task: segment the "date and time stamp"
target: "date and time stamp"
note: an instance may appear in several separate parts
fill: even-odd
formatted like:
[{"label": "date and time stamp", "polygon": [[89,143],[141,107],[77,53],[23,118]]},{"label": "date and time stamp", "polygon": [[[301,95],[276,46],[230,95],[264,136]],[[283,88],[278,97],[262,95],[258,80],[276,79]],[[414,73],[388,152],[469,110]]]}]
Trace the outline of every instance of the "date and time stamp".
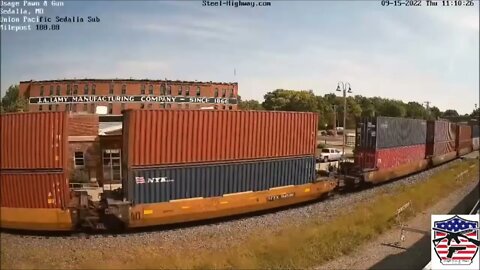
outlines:
[{"label": "date and time stamp", "polygon": [[453,7],[457,6],[458,7],[463,6],[467,7],[470,6],[475,6],[475,0],[425,0],[381,0],[380,2],[382,6],[389,7],[402,7],[417,6],[442,7],[440,6],[447,7]]},{"label": "date and time stamp", "polygon": [[[103,21],[100,17],[93,15],[86,16],[71,14],[67,14],[65,7],[69,4],[69,1],[59,1],[55,0],[45,1],[12,1],[0,0],[1,21],[0,30],[4,32],[45,31],[59,31],[67,27],[68,25],[81,23],[86,24],[97,24]],[[384,7],[413,7],[417,6],[440,7],[473,7],[479,4],[478,0],[377,0],[378,4]],[[271,6],[271,2],[247,1],[226,1],[225,5],[230,6],[236,3],[235,7],[246,6]],[[222,1],[197,1],[203,6],[209,7],[212,6],[222,6]],[[291,4],[295,4],[292,0]]]}]

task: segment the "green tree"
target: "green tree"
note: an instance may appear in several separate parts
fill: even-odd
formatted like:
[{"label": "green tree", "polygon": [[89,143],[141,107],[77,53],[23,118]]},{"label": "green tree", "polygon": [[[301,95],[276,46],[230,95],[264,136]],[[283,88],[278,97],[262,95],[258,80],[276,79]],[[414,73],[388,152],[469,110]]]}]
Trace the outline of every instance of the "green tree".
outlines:
[{"label": "green tree", "polygon": [[475,111],[474,109],[470,115],[470,117],[479,117],[480,115],[480,108],[477,108]]},{"label": "green tree", "polygon": [[238,106],[240,110],[264,110],[264,109],[260,103],[256,100],[251,99],[253,100],[249,100],[241,101],[239,102]]},{"label": "green tree", "polygon": [[405,107],[406,109],[406,117],[411,118],[422,119],[426,119],[427,115],[427,111],[426,110],[422,105],[417,102],[408,102]]},{"label": "green tree", "polygon": [[290,90],[278,89],[272,92],[268,92],[264,97],[265,99],[262,105],[264,109],[271,110],[294,111],[301,111],[316,112],[318,107],[316,98],[312,91],[298,91]]},{"label": "green tree", "polygon": [[6,92],[4,97],[2,98],[1,102],[2,112],[11,112],[26,111],[27,109],[27,99],[19,94],[19,89],[18,85],[11,85]]},{"label": "green tree", "polygon": [[434,106],[429,109],[430,111],[431,119],[436,119],[442,116],[442,112],[440,111],[438,107]]},{"label": "green tree", "polygon": [[458,117],[459,115],[457,111],[452,109],[450,109],[446,110],[443,114],[443,117]]},{"label": "green tree", "polygon": [[394,100],[385,100],[385,102],[381,106],[379,110],[379,116],[400,117],[405,117],[406,113],[406,110],[404,106],[403,102]]}]

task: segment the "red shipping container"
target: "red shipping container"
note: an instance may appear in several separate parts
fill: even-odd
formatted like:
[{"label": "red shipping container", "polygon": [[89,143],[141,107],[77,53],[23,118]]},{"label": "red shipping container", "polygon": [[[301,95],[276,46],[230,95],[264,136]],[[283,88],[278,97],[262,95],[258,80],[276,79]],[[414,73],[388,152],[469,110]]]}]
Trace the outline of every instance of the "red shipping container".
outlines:
[{"label": "red shipping container", "polygon": [[99,128],[99,119],[98,115],[70,115],[68,123],[68,136],[98,136]]},{"label": "red shipping container", "polygon": [[401,165],[407,164],[425,159],[425,154],[426,148],[425,144],[421,144],[423,145],[406,146],[391,148],[377,149],[377,151],[367,150],[361,150],[356,152],[355,157],[355,163],[363,169],[389,169],[397,167]]},{"label": "red shipping container", "polygon": [[314,113],[287,112],[247,111],[213,111],[191,110],[127,110],[124,115],[123,127],[125,162],[129,166],[146,166],[185,163],[274,158],[292,156],[315,155],[317,135],[317,129],[318,115]]},{"label": "red shipping container", "polygon": [[0,181],[1,207],[23,208],[65,208],[70,200],[70,194],[68,180],[65,173],[61,172],[53,173],[23,172],[25,173],[4,173],[0,174]]},{"label": "red shipping container", "polygon": [[465,149],[466,148],[467,149],[472,147],[472,131],[471,126],[467,125],[458,125],[457,128],[457,140],[456,144],[457,150]]},{"label": "red shipping container", "polygon": [[68,137],[66,133],[67,117],[65,112],[36,112],[34,113],[22,113],[4,114],[0,115],[0,138],[1,142],[0,157],[1,163],[0,167],[2,170],[35,169],[62,169],[66,167],[67,149],[67,141]]}]

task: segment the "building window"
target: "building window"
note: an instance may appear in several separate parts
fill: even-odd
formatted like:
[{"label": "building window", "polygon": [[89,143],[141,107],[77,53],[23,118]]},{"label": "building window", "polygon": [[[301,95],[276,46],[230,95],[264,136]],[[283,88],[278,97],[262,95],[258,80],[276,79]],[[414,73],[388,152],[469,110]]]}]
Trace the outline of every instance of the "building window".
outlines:
[{"label": "building window", "polygon": [[55,107],[55,111],[59,111],[59,104],[56,104]]},{"label": "building window", "polygon": [[78,91],[78,85],[74,85],[74,87],[73,94],[76,95],[77,95]]},{"label": "building window", "polygon": [[140,106],[141,109],[144,109],[145,108],[145,104],[143,102]]},{"label": "building window", "polygon": [[197,85],[196,96],[200,96],[201,92],[200,94],[200,87],[198,86]]},{"label": "building window", "polygon": [[109,181],[120,181],[121,179],[121,150],[119,149],[106,149],[104,150],[103,151],[103,170],[104,180]]},{"label": "building window", "polygon": [[218,105],[215,105],[214,108],[216,110],[218,110]]},{"label": "building window", "polygon": [[153,86],[154,85],[150,85],[149,88],[149,94],[151,95],[155,94],[154,93],[153,89],[154,91]]},{"label": "building window", "polygon": [[141,88],[141,95],[145,95],[145,85],[142,85]]},{"label": "building window", "polygon": [[40,89],[40,96],[43,96],[44,94],[44,86],[41,86]]},{"label": "building window", "polygon": [[219,92],[218,94],[218,88],[215,88],[214,95],[214,97],[218,97]]},{"label": "building window", "polygon": [[50,96],[54,95],[53,94],[53,85],[51,85],[50,88]]},{"label": "building window", "polygon": [[77,112],[77,104],[72,104],[72,110],[73,112]]},{"label": "building window", "polygon": [[186,109],[189,109],[190,105],[191,104],[186,103],[188,104],[185,104]]},{"label": "building window", "polygon": [[167,86],[163,85],[161,87],[161,93],[159,94],[164,95],[165,95],[166,87]]},{"label": "building window", "polygon": [[166,108],[171,108],[171,104],[169,103],[167,103],[166,106]]},{"label": "building window", "polygon": [[65,107],[65,111],[68,111],[66,112],[70,111],[71,107],[71,104],[66,104]]},{"label": "building window", "polygon": [[43,110],[42,105],[39,105],[38,110],[41,111]]},{"label": "building window", "polygon": [[229,110],[232,110],[232,106],[229,106]]},{"label": "building window", "polygon": [[75,151],[74,156],[74,163],[75,167],[84,167],[85,163],[84,157],[84,153],[80,151]]},{"label": "building window", "polygon": [[96,105],[95,104],[91,104],[90,107],[90,111],[92,114],[95,113]]},{"label": "building window", "polygon": [[[109,87],[109,94],[113,94],[114,92],[114,85],[112,82]],[[124,84],[122,87],[122,93],[125,86]]]},{"label": "building window", "polygon": [[61,86],[57,85],[56,90],[56,95],[59,96],[60,96],[60,87]]},{"label": "building window", "polygon": [[181,109],[183,108],[183,104],[178,104],[178,108]]},{"label": "building window", "polygon": [[179,86],[178,90],[178,94],[179,96],[182,95],[182,86]]},{"label": "building window", "polygon": [[160,105],[160,108],[165,108],[165,103],[158,104]]},{"label": "building window", "polygon": [[85,112],[89,111],[88,110],[86,102],[84,105],[83,103],[83,111]]},{"label": "building window", "polygon": [[51,111],[52,111],[52,104],[49,104],[48,106],[48,110]]},{"label": "building window", "polygon": [[168,86],[167,89],[167,95],[171,95],[171,86]]},{"label": "building window", "polygon": [[67,95],[71,95],[71,86],[69,83],[67,86]]},{"label": "building window", "polygon": [[230,97],[233,98],[234,96],[234,89],[231,89]]},{"label": "building window", "polygon": [[226,97],[226,89],[222,89],[222,97]]},{"label": "building window", "polygon": [[185,95],[185,96],[189,96],[190,95],[189,86],[186,86]]},{"label": "building window", "polygon": [[88,92],[89,88],[87,83],[84,87],[84,95],[88,95]]},{"label": "building window", "polygon": [[91,90],[92,93],[90,94],[95,95],[96,93],[96,86],[94,83],[92,86],[92,92]]},{"label": "building window", "polygon": [[[124,85],[126,84],[122,85],[122,95],[125,95],[126,93],[126,85]],[[112,92],[113,94],[113,91]]]},{"label": "building window", "polygon": [[201,107],[201,105],[200,104],[196,104],[195,108],[196,106],[196,109],[200,109]]},{"label": "building window", "polygon": [[113,105],[114,104],[110,103],[108,105],[108,114],[113,114]]},{"label": "building window", "polygon": [[150,102],[147,106],[148,109],[152,109],[152,104]]},{"label": "building window", "polygon": [[121,109],[122,111],[125,110],[125,103],[121,103]]}]

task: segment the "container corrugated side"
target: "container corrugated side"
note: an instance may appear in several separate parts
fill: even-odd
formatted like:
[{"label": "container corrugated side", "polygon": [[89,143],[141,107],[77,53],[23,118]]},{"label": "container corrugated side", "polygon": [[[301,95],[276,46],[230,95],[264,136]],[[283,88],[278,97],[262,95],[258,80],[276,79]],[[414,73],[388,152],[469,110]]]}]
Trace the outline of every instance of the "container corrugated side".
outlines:
[{"label": "container corrugated side", "polygon": [[388,117],[377,117],[376,126],[377,130],[376,135],[376,145],[377,149],[416,145],[426,143],[426,136],[427,124],[425,120],[412,119]]},{"label": "container corrugated side", "polygon": [[27,171],[23,172],[10,173],[2,172],[0,176],[1,207],[24,208],[65,208],[70,200],[70,194],[68,180],[66,174],[61,172],[53,173],[30,172]]},{"label": "container corrugated side", "polygon": [[92,115],[73,115],[69,116],[68,132],[68,136],[97,136],[99,132],[99,115]]},{"label": "container corrugated side", "polygon": [[447,154],[455,151],[456,131],[456,124],[446,121],[428,121],[427,124],[427,152],[426,156],[437,156]]},{"label": "container corrugated side", "polygon": [[456,124],[446,121],[428,121],[427,124],[427,143],[436,142],[455,141],[456,137]]},{"label": "container corrugated side", "polygon": [[362,169],[391,169],[396,167],[414,162],[425,159],[426,144],[423,145],[405,146],[400,147],[379,149],[375,151],[371,150],[358,151],[355,156],[355,161],[358,166]]},{"label": "container corrugated side", "polygon": [[62,169],[66,167],[67,149],[67,141],[68,137],[66,133],[67,121],[67,117],[65,112],[37,112],[33,113],[22,113],[4,114],[0,115],[0,134],[1,146],[0,150],[1,170],[34,169]]},{"label": "container corrugated side", "polygon": [[457,128],[457,150],[467,149],[472,147],[472,130],[471,126],[467,125],[458,125]]},{"label": "container corrugated side", "polygon": [[311,155],[315,154],[316,146],[318,114],[312,113],[249,111],[213,111],[191,110],[126,110],[123,125],[125,131],[124,136],[124,143],[127,147],[124,164],[131,166],[151,166],[169,164],[177,164],[197,162],[228,161]]},{"label": "container corrugated side", "polygon": [[177,166],[155,168],[131,169],[128,176],[128,188],[125,197],[136,204],[163,202],[167,202],[171,200],[201,197],[212,197],[241,192],[267,190],[274,187],[305,184],[315,180],[315,159],[312,155],[307,157],[230,163],[224,164]]}]

